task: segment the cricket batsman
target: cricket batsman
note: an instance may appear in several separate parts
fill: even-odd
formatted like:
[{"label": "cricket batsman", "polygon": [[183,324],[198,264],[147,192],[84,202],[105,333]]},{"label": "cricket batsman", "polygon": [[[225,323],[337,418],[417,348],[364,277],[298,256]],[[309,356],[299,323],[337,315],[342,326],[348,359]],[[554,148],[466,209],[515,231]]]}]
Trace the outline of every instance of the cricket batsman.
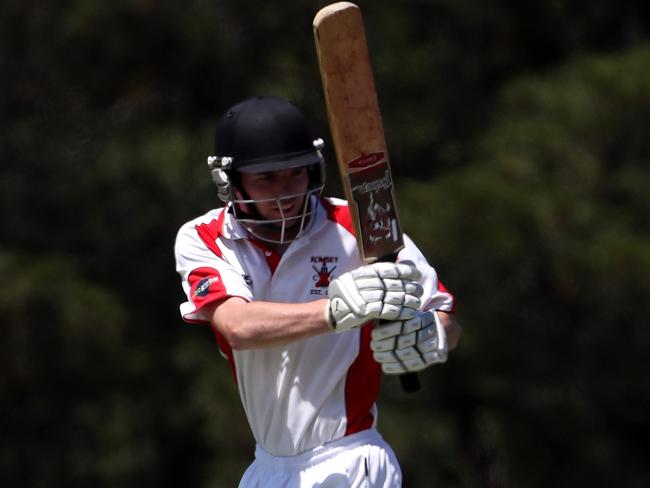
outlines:
[{"label": "cricket batsman", "polygon": [[273,97],[252,97],[229,108],[220,120],[215,137],[215,154],[207,160],[222,206],[188,222],[179,229],[175,244],[176,267],[187,299],[180,307],[182,318],[189,323],[206,324],[214,331],[220,352],[228,360],[256,445],[254,460],[241,479],[239,487],[401,487],[402,473],[394,452],[376,430],[377,416],[376,400],[382,374],[411,373],[445,361],[458,342],[461,329],[453,318],[454,300],[438,280],[437,274],[407,235],[396,262],[365,264],[360,257],[346,200],[322,197],[326,164],[322,154],[323,140],[313,138],[301,110],[286,100]]}]

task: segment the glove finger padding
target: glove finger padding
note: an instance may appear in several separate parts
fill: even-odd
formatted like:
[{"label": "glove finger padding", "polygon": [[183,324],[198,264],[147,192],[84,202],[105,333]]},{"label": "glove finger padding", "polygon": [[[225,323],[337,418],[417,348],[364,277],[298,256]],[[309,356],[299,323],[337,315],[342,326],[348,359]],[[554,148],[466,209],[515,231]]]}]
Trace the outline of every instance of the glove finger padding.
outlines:
[{"label": "glove finger padding", "polygon": [[420,305],[423,292],[422,285],[412,280],[421,278],[421,274],[412,264],[396,263],[374,263],[345,273],[330,283],[328,291],[330,302],[327,308],[327,317],[333,328],[337,331],[347,330],[361,325],[369,320],[375,319],[390,320],[408,320],[415,316]]},{"label": "glove finger padding", "polygon": [[383,279],[398,279],[412,281],[416,281],[420,280],[422,276],[420,272],[411,261],[403,261],[398,263],[386,262],[381,262],[373,263],[370,267],[374,268],[379,276]]},{"label": "glove finger padding", "polygon": [[404,321],[387,321],[376,324],[373,328],[371,334],[372,341],[377,341],[398,335],[402,332]]},{"label": "glove finger padding", "polygon": [[435,311],[427,311],[425,312],[418,312],[416,316],[408,320],[389,322],[375,326],[372,331],[370,346],[376,361],[381,364],[384,374],[399,374],[421,370],[433,364],[445,362],[447,358],[447,344],[446,335],[440,319]]},{"label": "glove finger padding", "polygon": [[385,320],[406,320],[411,318],[415,316],[417,312],[416,308],[405,307],[404,305],[399,306],[395,305],[389,304],[384,303],[382,308],[381,313],[378,318]]},{"label": "glove finger padding", "polygon": [[416,312],[414,317],[407,320],[403,320],[388,322],[383,322],[378,324],[373,328],[371,337],[373,341],[381,340],[386,338],[403,334],[407,334],[427,327],[430,325],[435,323],[434,312]]}]

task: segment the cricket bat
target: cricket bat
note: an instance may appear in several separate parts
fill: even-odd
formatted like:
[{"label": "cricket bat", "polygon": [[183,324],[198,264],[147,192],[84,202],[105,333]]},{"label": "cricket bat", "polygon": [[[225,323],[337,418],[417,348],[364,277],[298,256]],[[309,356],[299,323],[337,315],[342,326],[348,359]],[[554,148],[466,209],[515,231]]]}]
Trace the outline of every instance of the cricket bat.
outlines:
[{"label": "cricket bat", "polygon": [[[322,8],[314,18],[313,25],[317,53],[332,138],[343,186],[356,232],[357,244],[363,260],[368,263],[379,260],[394,260],[404,244],[396,206],[396,200],[380,110],[361,12],[355,4],[348,2],[338,2]],[[405,392],[419,390],[419,380],[413,372],[399,376]]]}]

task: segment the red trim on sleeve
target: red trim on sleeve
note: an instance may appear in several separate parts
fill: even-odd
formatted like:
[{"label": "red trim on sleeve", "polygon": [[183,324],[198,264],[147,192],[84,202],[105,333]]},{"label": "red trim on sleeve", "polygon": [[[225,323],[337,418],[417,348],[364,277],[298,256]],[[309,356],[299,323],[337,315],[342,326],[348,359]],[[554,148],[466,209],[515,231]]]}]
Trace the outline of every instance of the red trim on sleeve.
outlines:
[{"label": "red trim on sleeve", "polygon": [[321,202],[327,213],[328,219],[337,223],[346,229],[351,235],[356,235],[356,231],[354,226],[352,220],[349,208],[347,205],[336,205],[325,199],[321,199]]},{"label": "red trim on sleeve", "polygon": [[381,367],[373,358],[370,346],[372,323],[367,323],[360,329],[360,341],[359,354],[348,370],[345,388],[345,397],[347,422],[346,436],[370,428],[375,420],[371,411],[379,392],[381,380]]},{"label": "red trim on sleeve", "polygon": [[188,282],[190,286],[190,297],[197,310],[212,302],[225,298],[227,294],[225,286],[218,271],[216,269],[208,267],[200,267],[191,271],[188,277]]}]

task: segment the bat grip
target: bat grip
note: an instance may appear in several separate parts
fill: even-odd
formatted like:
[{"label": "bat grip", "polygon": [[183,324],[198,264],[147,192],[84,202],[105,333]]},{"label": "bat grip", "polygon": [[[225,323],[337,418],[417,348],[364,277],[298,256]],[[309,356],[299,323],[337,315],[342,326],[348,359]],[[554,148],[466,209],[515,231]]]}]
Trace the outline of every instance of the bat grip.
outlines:
[{"label": "bat grip", "polygon": [[402,389],[404,392],[411,393],[419,391],[421,387],[418,375],[413,372],[409,372],[411,373],[406,373],[399,376]]},{"label": "bat grip", "polygon": [[[419,391],[421,387],[419,379],[417,373],[410,372],[405,374],[399,375],[400,381],[401,386],[403,391],[407,393],[413,393]],[[397,259],[397,254],[395,253],[380,258],[376,261],[381,262],[395,262]]]}]

